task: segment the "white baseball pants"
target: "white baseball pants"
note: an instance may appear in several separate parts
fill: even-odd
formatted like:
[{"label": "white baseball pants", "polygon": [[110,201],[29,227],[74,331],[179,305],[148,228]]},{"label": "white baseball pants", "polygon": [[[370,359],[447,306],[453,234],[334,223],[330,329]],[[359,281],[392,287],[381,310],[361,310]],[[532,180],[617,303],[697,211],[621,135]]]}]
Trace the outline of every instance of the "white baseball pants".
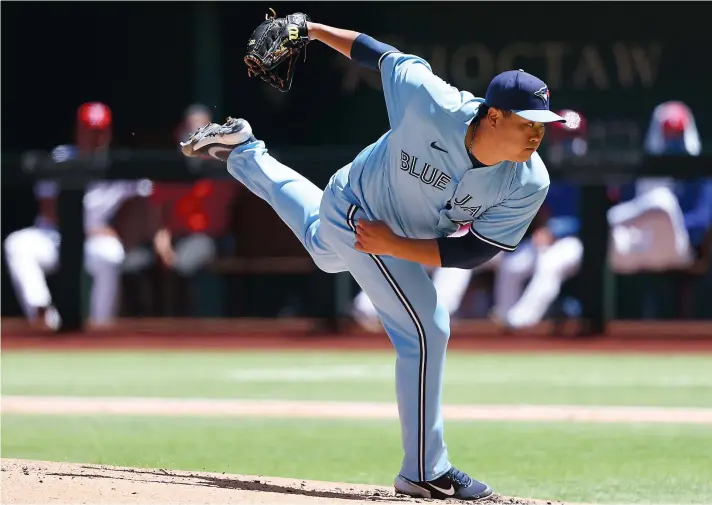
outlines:
[{"label": "white baseball pants", "polygon": [[[14,232],[7,237],[4,246],[7,265],[19,301],[28,319],[33,320],[37,317],[37,309],[51,304],[51,297],[45,278],[46,274],[54,272],[59,266],[59,256],[60,236],[57,230],[32,227]],[[105,235],[89,236],[85,242],[85,268],[93,279],[90,303],[90,319],[93,324],[105,324],[114,317],[121,264],[124,258],[124,250],[122,244],[116,237]]]},{"label": "white baseball pants", "polygon": [[517,328],[537,324],[542,318],[559,293],[563,282],[577,273],[582,259],[583,249],[581,241],[576,237],[567,237],[556,241],[550,246],[537,249],[530,241],[523,243],[514,251],[505,255],[502,259],[495,281],[494,292],[496,315],[511,326]]}]

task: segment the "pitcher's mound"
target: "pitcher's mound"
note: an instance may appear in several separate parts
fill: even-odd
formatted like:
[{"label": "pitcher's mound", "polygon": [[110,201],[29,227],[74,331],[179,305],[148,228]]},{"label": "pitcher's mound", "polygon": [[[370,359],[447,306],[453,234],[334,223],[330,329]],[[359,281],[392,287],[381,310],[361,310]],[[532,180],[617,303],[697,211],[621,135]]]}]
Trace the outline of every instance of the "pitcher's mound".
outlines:
[{"label": "pitcher's mound", "polygon": [[[200,505],[237,503],[246,505],[265,504],[336,504],[349,505],[383,503],[444,503],[436,500],[413,499],[395,495],[393,488],[351,484],[214,473],[203,473],[155,469],[111,467],[107,466],[7,459],[2,459],[2,504],[50,503],[71,504],[85,503],[126,504],[192,504]],[[484,505],[560,505],[560,502],[528,500],[497,496],[476,503]]]}]

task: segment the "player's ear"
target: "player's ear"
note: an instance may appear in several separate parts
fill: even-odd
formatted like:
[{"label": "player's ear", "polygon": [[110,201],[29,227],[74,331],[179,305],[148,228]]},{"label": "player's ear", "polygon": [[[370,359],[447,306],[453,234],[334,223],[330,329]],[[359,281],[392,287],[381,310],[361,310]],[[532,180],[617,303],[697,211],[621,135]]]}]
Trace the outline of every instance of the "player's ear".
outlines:
[{"label": "player's ear", "polygon": [[502,118],[502,112],[494,108],[489,108],[487,114],[487,120],[491,127],[496,127],[500,122]]}]

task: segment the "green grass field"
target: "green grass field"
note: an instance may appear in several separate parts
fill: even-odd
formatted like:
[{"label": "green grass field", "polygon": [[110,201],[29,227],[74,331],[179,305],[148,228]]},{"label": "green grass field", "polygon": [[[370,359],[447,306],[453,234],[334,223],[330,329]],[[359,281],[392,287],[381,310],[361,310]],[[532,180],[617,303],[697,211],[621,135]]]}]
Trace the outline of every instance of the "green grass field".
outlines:
[{"label": "green grass field", "polygon": [[[394,355],[389,352],[358,353],[292,352],[222,352],[66,353],[10,352],[2,356],[2,394],[25,395],[131,396],[320,400],[394,401]],[[458,404],[624,405],[712,407],[712,356],[591,355],[473,354],[451,352],[448,358],[445,380],[444,402]]]},{"label": "green grass field", "polygon": [[[401,463],[399,425],[393,420],[284,419],[193,417],[89,416],[2,414],[2,455],[6,457],[254,474],[390,485]],[[712,425],[447,421],[446,438],[453,463],[488,482],[501,494],[589,503],[659,503],[700,504],[712,502]],[[212,398],[359,401],[394,401],[393,355],[389,353],[263,352],[144,352],[68,353],[2,352],[2,395]],[[448,404],[590,405],[712,408],[712,356],[590,355],[545,354],[535,355],[449,353],[444,399]]]}]

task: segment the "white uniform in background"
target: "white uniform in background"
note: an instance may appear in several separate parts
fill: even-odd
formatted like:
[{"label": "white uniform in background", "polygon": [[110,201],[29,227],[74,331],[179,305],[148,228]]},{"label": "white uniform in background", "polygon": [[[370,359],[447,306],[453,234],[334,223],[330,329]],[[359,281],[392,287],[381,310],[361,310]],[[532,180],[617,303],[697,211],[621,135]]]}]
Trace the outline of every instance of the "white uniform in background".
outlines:
[{"label": "white uniform in background", "polygon": [[[683,214],[674,191],[674,178],[641,178],[635,183],[636,197],[612,207],[607,214],[611,231],[609,246],[609,260],[613,271],[617,273],[631,273],[643,271],[660,271],[689,266],[693,260],[688,231],[685,226]],[[654,109],[645,141],[645,152],[651,155],[675,154],[698,156],[701,151],[701,142],[691,110],[681,102],[671,101],[660,104]],[[678,131],[671,135],[670,130]]]},{"label": "white uniform in background", "polygon": [[[38,309],[49,307],[52,302],[45,275],[56,271],[59,266],[59,249],[61,237],[55,224],[49,222],[42,216],[38,216],[34,226],[11,233],[4,243],[5,257],[18,299],[28,319],[32,321],[37,317]],[[121,265],[124,259],[124,247],[117,237],[109,235],[87,236],[84,250],[85,268],[93,279],[90,304],[90,319],[93,324],[106,324],[114,317]],[[125,200],[131,197],[150,193],[150,184],[145,181],[138,182],[114,181],[91,183],[84,196],[84,211],[85,231],[107,226]],[[35,197],[40,198],[57,198],[58,186],[51,182],[39,182],[35,188]]]},{"label": "white uniform in background", "polygon": [[497,319],[508,327],[517,328],[531,326],[539,323],[551,305],[559,294],[563,283],[578,273],[583,253],[583,244],[577,236],[568,236],[556,240],[549,246],[536,247],[530,239],[523,243],[514,251],[504,255],[495,278],[494,293],[495,302],[493,312]]}]

